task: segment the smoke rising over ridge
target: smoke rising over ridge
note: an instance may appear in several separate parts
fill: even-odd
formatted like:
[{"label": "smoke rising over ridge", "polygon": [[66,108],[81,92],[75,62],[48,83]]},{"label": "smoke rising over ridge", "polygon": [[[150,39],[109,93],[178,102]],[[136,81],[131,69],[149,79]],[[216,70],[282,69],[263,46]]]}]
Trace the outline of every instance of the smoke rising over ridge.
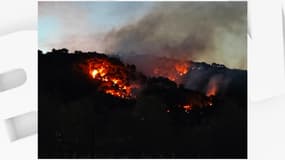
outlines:
[{"label": "smoke rising over ridge", "polygon": [[[39,47],[52,49],[65,47],[71,50],[94,50],[99,52],[116,53],[123,55],[128,55],[129,53],[142,54],[148,54],[158,56],[165,56],[178,59],[198,61],[204,61],[208,63],[214,62],[224,64],[228,67],[232,68],[247,69],[247,27],[247,2],[143,2],[87,2],[78,3],[58,2],[39,2],[39,21],[43,17],[48,17],[48,21],[39,26],[40,34],[47,30],[46,37],[40,38],[39,43]],[[59,27],[56,29],[52,28],[50,22],[56,23]]]},{"label": "smoke rising over ridge", "polygon": [[140,20],[135,23],[131,23],[119,29],[113,30],[106,35],[105,40],[107,44],[106,48],[112,51],[118,51],[124,53],[148,54],[164,56],[182,59],[188,59],[202,61],[222,63],[230,67],[239,68],[246,68],[246,3],[226,3],[194,2],[190,3],[188,2],[180,3],[166,2],[158,5]]}]

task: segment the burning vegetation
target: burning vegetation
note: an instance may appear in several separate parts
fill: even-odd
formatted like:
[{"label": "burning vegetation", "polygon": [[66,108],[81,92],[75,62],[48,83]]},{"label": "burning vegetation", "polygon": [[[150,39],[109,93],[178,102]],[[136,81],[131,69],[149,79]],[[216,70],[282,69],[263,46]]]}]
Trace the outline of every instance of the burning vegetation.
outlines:
[{"label": "burning vegetation", "polygon": [[184,83],[183,81],[185,76],[190,74],[190,70],[192,66],[192,62],[184,60],[165,57],[159,57],[151,55],[132,55],[128,56],[122,56],[124,62],[131,64],[135,64],[140,71],[146,75],[150,76],[151,77],[165,77],[179,85]]},{"label": "burning vegetation", "polygon": [[[124,99],[135,99],[137,96],[137,90],[142,89],[144,93],[151,91],[156,94],[164,93],[163,97],[165,98],[166,106],[166,112],[171,112],[178,109],[188,113],[194,109],[199,109],[212,106],[213,103],[210,97],[215,95],[211,94],[206,96],[201,93],[188,90],[184,88],[178,88],[176,83],[181,81],[183,76],[188,73],[190,65],[189,63],[182,61],[170,61],[170,63],[161,63],[165,65],[153,69],[154,76],[147,80],[147,83],[143,83],[137,75],[139,75],[136,71],[135,66],[127,65],[123,64],[119,59],[107,57],[94,57],[88,59],[83,63],[79,65],[81,69],[89,79],[98,85],[98,90],[107,94]],[[172,95],[173,92],[177,95]],[[177,99],[177,96],[182,97]]]},{"label": "burning vegetation", "polygon": [[209,96],[215,96],[217,94],[218,88],[217,90],[217,85],[210,85],[207,91],[206,95]]},{"label": "burning vegetation", "polygon": [[103,57],[101,58],[92,58],[88,59],[85,63],[80,64],[82,70],[94,81],[99,85],[98,90],[116,97],[118,97],[126,99],[135,98],[134,90],[138,89],[140,87],[139,86],[133,79],[135,70],[134,66],[129,66],[131,65],[126,66],[116,59],[110,59]]},{"label": "burning vegetation", "polygon": [[[176,110],[182,111],[187,114],[193,111],[211,107],[213,106],[213,98],[217,92],[216,82],[213,80],[206,93],[192,90],[185,88],[182,81],[184,77],[190,73],[192,62],[185,61],[167,58],[163,58],[157,59],[155,65],[150,64],[149,66],[151,67],[149,77],[146,76],[142,73],[137,71],[136,66],[123,63],[118,57],[112,57],[94,52],[88,53],[84,53],[80,52],[69,56],[72,57],[81,57],[72,63],[73,67],[75,66],[76,70],[72,70],[72,72],[76,71],[76,77],[71,79],[83,78],[85,77],[88,81],[83,80],[84,86],[87,88],[93,88],[94,92],[102,93],[108,95],[124,100],[132,99],[133,100],[137,100],[140,95],[144,95],[149,96],[149,95],[158,96],[163,100],[164,111],[171,113]],[[55,53],[58,57],[63,56],[68,56],[67,51],[63,50],[55,50],[51,53]],[[47,55],[52,55],[49,52]]]},{"label": "burning vegetation", "polygon": [[178,61],[176,62],[173,61],[169,62],[160,62],[153,70],[153,76],[158,77],[165,77],[172,81],[174,81],[177,83],[181,83],[181,80],[182,76],[188,73],[190,65],[188,62],[182,61]]},{"label": "burning vegetation", "polygon": [[[159,153],[166,153],[171,150],[176,155],[194,150],[202,144],[212,147],[208,150],[200,149],[209,155],[222,141],[236,140],[234,147],[243,140],[234,138],[240,136],[241,130],[246,134],[246,123],[242,116],[246,117],[246,111],[241,107],[246,106],[246,73],[228,69],[223,67],[162,58],[151,63],[144,64],[148,72],[142,72],[143,67],[134,63],[123,63],[119,58],[93,52],[69,54],[67,50],[54,50],[45,54],[39,52],[39,107],[40,113],[39,138],[42,142],[39,148],[41,154],[64,155],[92,155],[90,159],[106,153],[122,155],[128,153],[141,155],[141,152],[150,153],[157,148]],[[232,91],[221,94],[221,83],[229,83],[227,90]],[[235,83],[227,82],[229,75],[234,75]],[[194,80],[186,78],[196,78],[198,83],[184,83]],[[219,148],[228,149],[230,145],[226,143]],[[189,88],[189,84],[200,86],[196,89]],[[118,148],[123,148],[123,152],[118,152]],[[243,146],[243,142],[238,147]]]},{"label": "burning vegetation", "polygon": [[[165,102],[166,108],[166,112],[170,113],[174,110],[180,110],[186,113],[190,113],[190,111],[212,106],[213,104],[212,99],[213,93],[207,96],[195,91],[188,90],[184,88],[179,88],[177,84],[179,82],[181,82],[182,77],[189,72],[190,63],[183,61],[169,61],[167,64],[165,59],[159,62],[159,67],[153,69],[153,77],[149,77],[146,81],[141,80],[143,76],[137,76],[141,74],[136,71],[136,67],[133,65],[126,65],[122,63],[119,59],[105,56],[97,56],[90,58],[79,64],[81,72],[85,73],[85,75],[89,77],[90,81],[92,81],[98,85],[98,91],[120,98],[125,99],[137,99],[138,90],[140,90],[144,93],[149,94],[149,92],[157,94],[165,93],[162,96]],[[178,95],[181,98],[177,98]]]}]

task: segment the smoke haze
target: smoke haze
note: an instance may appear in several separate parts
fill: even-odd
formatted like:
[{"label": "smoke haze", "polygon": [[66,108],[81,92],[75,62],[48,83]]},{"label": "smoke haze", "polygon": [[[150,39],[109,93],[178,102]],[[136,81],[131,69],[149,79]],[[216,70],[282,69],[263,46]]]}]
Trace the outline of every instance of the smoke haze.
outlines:
[{"label": "smoke haze", "polygon": [[[131,53],[140,54],[146,54],[171,57],[178,59],[184,59],[196,61],[203,61],[209,63],[214,62],[224,64],[228,67],[232,68],[247,69],[247,32],[246,28],[247,24],[247,2],[152,2],[144,3],[143,7],[138,7],[140,2],[130,4],[135,7],[125,7],[123,11],[128,13],[122,16],[123,22],[112,24],[104,29],[104,26],[98,29],[98,25],[92,30],[92,22],[86,22],[91,13],[90,7],[79,14],[79,18],[74,19],[70,18],[63,18],[59,20],[66,25],[65,32],[72,28],[72,34],[67,34],[64,36],[60,37],[60,42],[52,43],[48,47],[66,47],[72,50],[78,49],[93,50],[110,53],[118,53],[122,55],[127,55]],[[121,18],[113,14],[122,14],[122,10],[112,11],[107,19],[103,17],[94,19],[99,24],[108,21],[114,21]],[[128,6],[128,2],[112,2],[113,6],[121,4]],[[74,13],[72,8],[77,8],[74,4],[65,10]],[[74,27],[74,23],[80,23],[82,27]],[[42,15],[47,15],[47,10],[45,9]],[[59,13],[56,18],[60,18],[63,13]],[[127,15],[137,15],[135,16],[125,16]],[[75,32],[84,32],[79,34]],[[43,4],[42,8],[46,8]]]},{"label": "smoke haze", "polygon": [[246,6],[242,3],[187,3],[171,3],[162,3],[156,7],[149,13],[140,20],[138,22],[129,24],[117,30],[113,30],[106,35],[105,42],[107,42],[107,48],[113,51],[118,51],[124,53],[148,54],[172,57],[180,59],[188,59],[201,61],[214,62],[225,64],[228,66],[238,68],[246,68]]}]

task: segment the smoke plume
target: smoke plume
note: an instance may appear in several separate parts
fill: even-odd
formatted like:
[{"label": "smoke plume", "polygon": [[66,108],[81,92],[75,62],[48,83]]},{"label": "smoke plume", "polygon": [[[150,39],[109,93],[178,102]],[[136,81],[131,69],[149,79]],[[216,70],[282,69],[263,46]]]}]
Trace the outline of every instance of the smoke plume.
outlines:
[{"label": "smoke plume", "polygon": [[178,59],[184,59],[201,61],[205,61],[209,63],[214,62],[224,64],[229,67],[246,69],[246,11],[246,2],[163,2],[155,6],[151,11],[138,21],[128,24],[118,29],[114,29],[108,33],[106,35],[104,39],[105,47],[109,52],[119,52],[122,54],[134,53],[139,54],[148,54],[161,56],[165,56]]}]

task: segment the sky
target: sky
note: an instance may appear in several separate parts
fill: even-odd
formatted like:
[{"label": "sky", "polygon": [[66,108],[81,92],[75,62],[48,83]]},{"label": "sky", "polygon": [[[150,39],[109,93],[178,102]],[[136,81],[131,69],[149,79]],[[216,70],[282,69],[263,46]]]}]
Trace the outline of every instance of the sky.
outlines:
[{"label": "sky", "polygon": [[247,69],[247,37],[246,32],[247,20],[247,6],[246,2],[39,2],[38,17],[38,34],[39,48],[45,52],[55,48],[66,48],[72,51],[76,50],[126,54],[134,53],[139,54],[151,54],[189,60],[221,63],[231,68]]},{"label": "sky", "polygon": [[102,52],[105,50],[96,44],[90,45],[86,45],[80,46],[79,44],[74,46],[70,46],[70,44],[65,44],[62,42],[69,38],[69,41],[79,41],[71,37],[77,37],[82,43],[90,40],[90,35],[93,35],[93,41],[97,39],[98,41],[102,38],[104,34],[113,29],[118,28],[122,26],[130,21],[134,21],[142,16],[147,13],[149,9],[153,6],[153,3],[146,3],[130,2],[126,3],[110,2],[39,2],[38,34],[39,40],[39,48],[47,51],[53,48],[61,48],[65,46],[65,45],[72,50],[78,49],[79,50],[98,50]]}]

